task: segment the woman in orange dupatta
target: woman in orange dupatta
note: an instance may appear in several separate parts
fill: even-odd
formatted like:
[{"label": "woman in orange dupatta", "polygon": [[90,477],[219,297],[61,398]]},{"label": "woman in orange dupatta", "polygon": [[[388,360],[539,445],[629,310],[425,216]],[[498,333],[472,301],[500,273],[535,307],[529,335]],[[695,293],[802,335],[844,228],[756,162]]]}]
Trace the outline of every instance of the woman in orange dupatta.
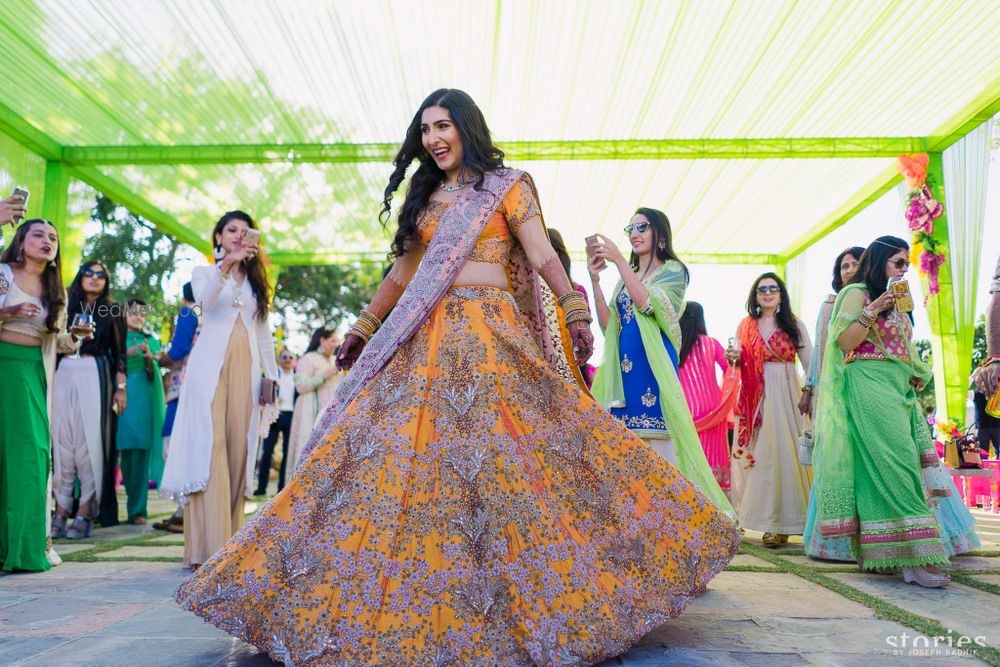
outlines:
[{"label": "woman in orange dupatta", "polygon": [[762,275],[755,281],[747,301],[748,316],[741,321],[738,330],[741,387],[736,412],[738,419],[737,436],[732,459],[732,500],[744,528],[762,532],[764,546],[774,547],[787,542],[789,535],[802,535],[805,526],[811,481],[811,469],[799,463],[797,450],[798,442],[805,428],[805,418],[798,408],[801,397],[801,385],[795,366],[796,355],[804,368],[808,367],[811,349],[808,332],[803,322],[794,316],[785,285],[779,276],[770,272]]},{"label": "woman in orange dupatta", "polygon": [[[589,357],[592,341],[584,301],[571,285],[549,243],[531,176],[505,167],[480,111],[465,92],[441,89],[426,99],[411,122],[383,203],[386,211],[412,160],[421,162],[404,201],[393,246],[395,265],[343,343],[337,365],[352,368],[316,425],[291,482],[177,592],[179,604],[288,665],[588,665],[618,654],[655,627],[677,614],[734,555],[740,537],[736,526],[679,473],[588,396],[573,369]],[[540,276],[558,297],[566,327],[548,330]],[[570,364],[560,340],[566,334],[577,354]]]}]

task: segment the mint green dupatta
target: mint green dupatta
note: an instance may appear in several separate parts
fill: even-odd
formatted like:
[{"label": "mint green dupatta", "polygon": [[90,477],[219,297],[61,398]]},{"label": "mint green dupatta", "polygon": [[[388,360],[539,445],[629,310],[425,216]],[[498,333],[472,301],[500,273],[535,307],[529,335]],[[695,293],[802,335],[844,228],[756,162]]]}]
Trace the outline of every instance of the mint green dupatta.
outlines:
[{"label": "mint green dupatta", "polygon": [[[857,534],[861,529],[856,500],[858,491],[855,487],[855,447],[864,447],[864,443],[853,443],[848,422],[848,396],[846,388],[844,355],[838,346],[838,338],[854,322],[865,305],[866,291],[862,284],[847,285],[840,293],[834,305],[821,371],[813,465],[815,473],[813,492],[817,499],[817,523],[823,536],[832,537]],[[928,382],[931,376],[930,368],[921,361],[911,338],[907,340],[909,361],[890,353],[882,344],[876,332],[867,337],[884,355],[909,376]],[[921,464],[925,469],[937,463],[937,455],[928,433],[917,442]],[[933,477],[924,474],[927,491],[932,495],[946,495],[946,489],[934,487]],[[919,411],[912,389],[907,396],[900,396],[900,400],[910,402],[912,411]],[[923,423],[923,416],[915,413],[914,422]],[[894,391],[888,383],[884,391]]]},{"label": "mint green dupatta", "polygon": [[[676,371],[662,342],[661,331],[676,349],[680,351],[681,341],[679,318],[683,312],[686,284],[684,270],[680,262],[669,260],[642,281],[649,294],[649,302],[644,310],[634,309],[644,349],[659,388],[659,405],[676,449],[679,471],[720,509],[732,518],[736,516],[731,504],[715,478],[707,461]],[[593,397],[606,408],[626,406],[619,349],[620,323],[617,308],[613,308],[604,335],[604,357],[591,388]],[[620,280],[614,290],[613,303],[625,287]]]}]

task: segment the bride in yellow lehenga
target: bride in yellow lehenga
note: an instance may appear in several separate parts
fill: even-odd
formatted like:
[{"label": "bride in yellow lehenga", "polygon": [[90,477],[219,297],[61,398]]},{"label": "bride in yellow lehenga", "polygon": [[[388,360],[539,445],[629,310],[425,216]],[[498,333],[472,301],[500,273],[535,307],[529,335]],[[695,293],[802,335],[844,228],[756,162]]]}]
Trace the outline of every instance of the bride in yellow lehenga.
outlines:
[{"label": "bride in yellow lehenga", "polygon": [[[420,162],[407,193],[393,246],[395,266],[342,345],[337,365],[352,369],[318,423],[289,485],[176,592],[179,604],[287,665],[587,665],[615,656],[685,607],[732,558],[740,541],[737,527],[676,470],[591,399],[573,369],[590,355],[589,315],[548,242],[531,176],[505,167],[480,111],[463,91],[442,89],[427,97],[411,123],[386,192],[384,215],[412,160]],[[559,329],[546,325],[545,305],[559,294]]]}]

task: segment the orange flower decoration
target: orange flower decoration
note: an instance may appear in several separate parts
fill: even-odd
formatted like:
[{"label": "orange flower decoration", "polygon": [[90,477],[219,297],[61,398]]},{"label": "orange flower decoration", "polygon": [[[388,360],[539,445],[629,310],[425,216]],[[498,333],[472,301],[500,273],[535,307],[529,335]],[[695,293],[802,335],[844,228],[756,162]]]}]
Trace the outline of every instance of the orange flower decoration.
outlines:
[{"label": "orange flower decoration", "polygon": [[919,153],[915,154],[902,154],[897,159],[899,171],[906,181],[908,186],[912,190],[919,190],[924,184],[927,177],[927,169],[929,162],[929,155],[926,153]]}]

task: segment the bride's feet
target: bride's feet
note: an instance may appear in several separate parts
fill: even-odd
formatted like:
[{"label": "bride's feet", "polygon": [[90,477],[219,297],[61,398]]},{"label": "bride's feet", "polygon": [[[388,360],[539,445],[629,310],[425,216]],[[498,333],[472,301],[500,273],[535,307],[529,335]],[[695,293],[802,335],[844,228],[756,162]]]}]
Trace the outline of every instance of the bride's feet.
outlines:
[{"label": "bride's feet", "polygon": [[939,588],[947,586],[950,582],[950,577],[938,571],[936,567],[931,566],[925,567],[903,568],[902,573],[903,578],[906,583],[915,583],[923,587],[930,588]]}]

